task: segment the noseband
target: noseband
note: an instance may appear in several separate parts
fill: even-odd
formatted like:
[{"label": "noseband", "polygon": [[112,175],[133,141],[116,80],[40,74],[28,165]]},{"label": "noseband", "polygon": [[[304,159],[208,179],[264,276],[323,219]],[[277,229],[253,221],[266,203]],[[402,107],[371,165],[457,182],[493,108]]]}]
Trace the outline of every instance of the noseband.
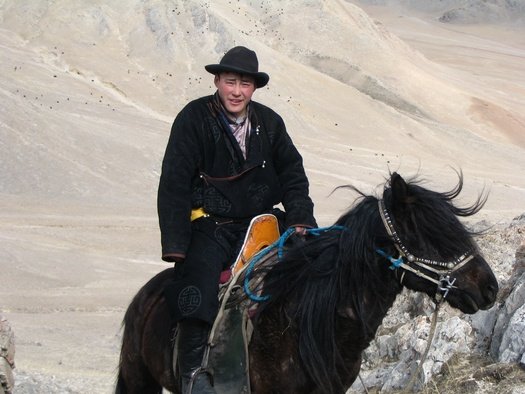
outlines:
[{"label": "noseband", "polygon": [[[465,265],[474,258],[475,254],[472,252],[466,252],[456,259],[452,261],[446,262],[420,258],[409,252],[403,243],[395,230],[391,219],[384,202],[381,198],[378,200],[379,212],[385,228],[388,234],[393,240],[395,246],[399,253],[397,260],[380,249],[376,249],[376,252],[389,260],[392,264],[389,268],[393,270],[400,268],[406,271],[410,271],[419,277],[427,280],[437,285],[436,299],[439,297],[444,299],[452,288],[458,288],[454,285],[456,278],[451,277],[451,274]],[[432,277],[419,270],[418,267],[422,268],[437,275],[438,279]],[[400,283],[402,284],[405,272],[403,272],[400,279]]]}]

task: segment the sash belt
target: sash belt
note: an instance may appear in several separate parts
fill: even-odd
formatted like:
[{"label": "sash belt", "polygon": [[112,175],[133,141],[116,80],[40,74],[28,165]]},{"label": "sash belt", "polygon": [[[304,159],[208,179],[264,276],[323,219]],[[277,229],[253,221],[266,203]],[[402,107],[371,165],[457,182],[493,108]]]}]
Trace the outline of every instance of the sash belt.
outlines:
[{"label": "sash belt", "polygon": [[191,212],[191,216],[190,217],[191,221],[197,220],[198,219],[202,217],[207,217],[209,216],[204,210],[201,206],[200,208],[193,209]]}]

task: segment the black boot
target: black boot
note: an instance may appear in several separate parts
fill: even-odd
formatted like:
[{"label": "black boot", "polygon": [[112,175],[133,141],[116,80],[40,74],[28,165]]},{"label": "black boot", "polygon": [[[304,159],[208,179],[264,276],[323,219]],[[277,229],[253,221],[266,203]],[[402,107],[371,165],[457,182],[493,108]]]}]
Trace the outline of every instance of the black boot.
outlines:
[{"label": "black boot", "polygon": [[178,332],[178,366],[182,381],[182,394],[217,394],[211,383],[211,377],[206,371],[202,369],[203,359],[205,354],[210,327],[207,323],[193,319],[179,321]]}]

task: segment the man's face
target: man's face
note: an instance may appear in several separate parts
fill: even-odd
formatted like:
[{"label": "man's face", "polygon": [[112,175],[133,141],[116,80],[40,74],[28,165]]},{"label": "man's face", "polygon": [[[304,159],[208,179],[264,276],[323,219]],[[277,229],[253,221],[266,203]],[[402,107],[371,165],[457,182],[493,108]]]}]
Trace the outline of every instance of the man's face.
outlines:
[{"label": "man's face", "polygon": [[238,74],[229,72],[225,72],[215,76],[214,83],[218,90],[218,93],[222,103],[228,112],[232,113],[235,117],[239,117],[245,115],[247,106],[256,88],[254,79],[248,76]]}]

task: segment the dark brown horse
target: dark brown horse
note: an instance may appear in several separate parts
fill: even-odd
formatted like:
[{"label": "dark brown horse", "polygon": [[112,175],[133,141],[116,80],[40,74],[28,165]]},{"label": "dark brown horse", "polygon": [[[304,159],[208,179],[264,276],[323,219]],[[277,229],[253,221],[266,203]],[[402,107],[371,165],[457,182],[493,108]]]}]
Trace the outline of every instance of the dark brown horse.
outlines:
[{"label": "dark brown horse", "polygon": [[[462,225],[457,216],[471,216],[480,210],[485,199],[481,197],[470,207],[460,208],[452,203],[462,189],[462,176],[455,190],[443,193],[428,190],[415,181],[408,183],[395,172],[386,184],[381,198],[362,195],[352,208],[336,222],[337,229],[306,237],[305,241],[287,249],[284,257],[267,272],[264,283],[264,292],[270,299],[258,305],[258,312],[253,320],[254,330],[249,347],[251,391],[256,394],[277,393],[344,393],[357,377],[363,351],[373,339],[379,325],[403,287],[425,293],[435,299],[442,299],[467,314],[491,307],[495,301],[498,289],[497,281],[473,240],[473,234]],[[175,393],[181,392],[171,371],[174,325],[161,289],[171,278],[171,270],[165,270],[152,279],[136,294],[126,313],[117,389],[117,393],[160,393],[162,386]]]}]

